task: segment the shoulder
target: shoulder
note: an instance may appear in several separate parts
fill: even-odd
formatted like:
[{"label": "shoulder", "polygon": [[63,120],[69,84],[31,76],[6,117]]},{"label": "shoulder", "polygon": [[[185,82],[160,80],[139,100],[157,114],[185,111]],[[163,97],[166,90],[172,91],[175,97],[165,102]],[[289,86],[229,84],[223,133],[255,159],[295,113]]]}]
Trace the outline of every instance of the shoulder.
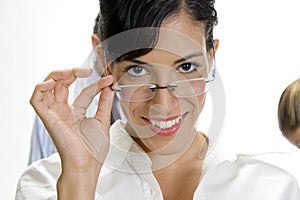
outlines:
[{"label": "shoulder", "polygon": [[56,183],[59,176],[61,172],[61,164],[59,155],[56,153],[45,159],[38,160],[27,167],[19,179],[17,186],[16,195],[16,200],[20,199],[24,200],[25,199],[52,199],[56,199]]},{"label": "shoulder", "polygon": [[238,197],[244,196],[246,200],[255,199],[273,200],[286,199],[300,199],[298,183],[295,178],[285,171],[275,166],[253,158],[250,156],[238,156],[234,161],[225,161],[210,169],[205,173],[199,186],[203,194],[207,196],[210,199],[239,199]]},{"label": "shoulder", "polygon": [[238,155],[236,160],[224,162],[217,166],[216,170],[219,171],[230,170],[232,175],[235,175],[235,178],[240,179],[245,178],[243,179],[252,180],[253,183],[256,182],[260,181],[260,179],[272,178],[273,179],[269,181],[274,181],[281,180],[281,184],[283,180],[288,181],[294,182],[292,181],[296,180],[288,173],[280,168],[276,166],[257,159],[250,157],[252,156],[242,155]]}]

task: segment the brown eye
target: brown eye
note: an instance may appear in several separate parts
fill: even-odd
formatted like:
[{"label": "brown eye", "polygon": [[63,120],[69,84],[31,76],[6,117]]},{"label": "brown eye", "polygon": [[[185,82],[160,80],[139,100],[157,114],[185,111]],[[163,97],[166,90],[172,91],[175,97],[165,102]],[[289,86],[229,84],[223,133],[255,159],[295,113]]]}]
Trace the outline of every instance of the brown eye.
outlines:
[{"label": "brown eye", "polygon": [[195,64],[189,63],[185,63],[181,65],[178,67],[178,72],[186,73],[193,72],[196,68],[198,66],[193,65]]}]

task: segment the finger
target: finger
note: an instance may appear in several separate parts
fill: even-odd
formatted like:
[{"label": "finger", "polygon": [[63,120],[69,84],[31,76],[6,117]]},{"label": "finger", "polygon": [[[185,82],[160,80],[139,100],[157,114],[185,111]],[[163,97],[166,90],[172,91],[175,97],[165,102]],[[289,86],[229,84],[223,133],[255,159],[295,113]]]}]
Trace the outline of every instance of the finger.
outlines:
[{"label": "finger", "polygon": [[54,89],[54,94],[55,102],[61,103],[62,102],[66,103],[67,101],[68,103],[69,89],[69,85],[67,84],[63,81],[57,81],[55,86]]},{"label": "finger", "polygon": [[33,94],[30,100],[30,103],[37,112],[38,114],[42,113],[42,111],[46,112],[48,105],[49,107],[49,99],[51,99],[53,95],[52,92],[55,86],[55,81],[51,79],[39,84],[38,83],[34,90]]},{"label": "finger", "polygon": [[43,103],[49,107],[55,103],[53,92],[53,90],[46,92],[44,92],[43,101]]},{"label": "finger", "polygon": [[54,89],[54,93],[55,101],[59,103],[62,102],[67,102],[68,100],[69,91],[69,87],[78,77],[81,78],[86,77],[90,75],[92,71],[88,68],[73,68],[75,69],[67,70],[56,71],[50,74],[47,78],[51,77],[56,80],[56,85]]},{"label": "finger", "polygon": [[109,86],[113,83],[113,79],[114,80],[112,76],[108,76],[103,78],[82,90],[78,97],[75,100],[73,104],[73,106],[77,108],[82,109],[85,111],[91,103],[96,95],[104,88]]},{"label": "finger", "polygon": [[44,81],[51,79],[56,80],[54,81],[60,80],[64,80],[70,84],[77,78],[82,78],[87,77],[92,73],[92,69],[90,68],[72,68],[74,69],[61,70],[57,70],[52,72],[48,75]]},{"label": "finger", "polygon": [[110,125],[110,121],[112,109],[113,102],[114,96],[114,91],[109,87],[107,87],[103,89],[99,98],[99,102],[95,117],[97,119],[106,125],[106,127],[109,127]]}]

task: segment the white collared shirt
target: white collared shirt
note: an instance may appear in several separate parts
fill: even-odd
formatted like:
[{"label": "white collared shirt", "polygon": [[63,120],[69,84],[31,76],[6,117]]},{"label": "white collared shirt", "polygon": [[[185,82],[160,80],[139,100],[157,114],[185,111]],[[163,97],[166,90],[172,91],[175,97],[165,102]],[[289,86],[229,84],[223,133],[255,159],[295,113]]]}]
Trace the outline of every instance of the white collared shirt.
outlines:
[{"label": "white collared shirt", "polygon": [[[203,176],[194,194],[194,200],[300,200],[299,188],[295,179],[284,171],[276,167],[252,158],[249,156],[227,156],[213,149],[204,160],[202,172]],[[118,120],[111,128],[111,147],[105,162],[101,170],[96,190],[95,199],[104,200],[163,200],[162,193],[158,183],[151,171],[151,161],[145,152],[144,154],[124,129],[125,122]],[[16,200],[27,200],[56,199],[56,182],[61,172],[60,159],[57,153],[48,158],[38,161],[28,167],[19,180],[16,195]]]}]

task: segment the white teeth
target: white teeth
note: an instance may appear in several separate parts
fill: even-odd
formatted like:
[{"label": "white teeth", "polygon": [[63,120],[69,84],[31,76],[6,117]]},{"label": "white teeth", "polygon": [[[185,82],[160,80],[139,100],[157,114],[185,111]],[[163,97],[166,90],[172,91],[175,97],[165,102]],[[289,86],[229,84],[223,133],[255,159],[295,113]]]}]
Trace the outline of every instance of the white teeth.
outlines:
[{"label": "white teeth", "polygon": [[159,121],[151,119],[150,121],[152,125],[162,129],[165,129],[170,128],[176,124],[179,123],[180,119],[181,121],[181,117],[179,117],[173,120],[165,121]]},{"label": "white teeth", "polygon": [[166,124],[166,128],[168,128],[172,127],[172,122],[171,121],[167,121]]},{"label": "white teeth", "polygon": [[165,122],[164,121],[160,121],[159,123],[159,127],[164,128],[165,128]]}]

